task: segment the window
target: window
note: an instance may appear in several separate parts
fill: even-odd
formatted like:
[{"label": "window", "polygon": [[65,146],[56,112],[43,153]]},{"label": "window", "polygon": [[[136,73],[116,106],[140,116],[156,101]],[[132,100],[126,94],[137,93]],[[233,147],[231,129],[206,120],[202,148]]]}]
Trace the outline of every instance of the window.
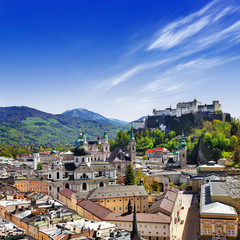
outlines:
[{"label": "window", "polygon": [[210,234],[211,232],[209,228],[204,228],[204,234]]},{"label": "window", "polygon": [[78,162],[78,158],[76,158],[76,162]]},{"label": "window", "polygon": [[116,209],[114,206],[113,208],[114,212]]},{"label": "window", "polygon": [[119,207],[119,210],[121,210],[121,207]]},{"label": "window", "polygon": [[87,190],[87,184],[85,183],[83,183],[82,188],[82,190]]},{"label": "window", "polygon": [[234,235],[235,231],[234,233],[234,230],[228,230],[228,235]]},{"label": "window", "polygon": [[[104,187],[104,183],[102,182],[100,182],[99,187]],[[114,199],[114,201],[115,201],[115,200]]]},{"label": "window", "polygon": [[143,205],[143,208],[146,208],[146,205]]},{"label": "window", "polygon": [[57,173],[57,179],[61,178],[60,177],[60,175],[58,171]]},{"label": "window", "polygon": [[60,190],[60,187],[57,187],[57,192],[61,191]]},{"label": "window", "polygon": [[137,205],[137,209],[139,209],[139,205]]},{"label": "window", "polygon": [[51,179],[51,174],[49,174],[49,178]]}]

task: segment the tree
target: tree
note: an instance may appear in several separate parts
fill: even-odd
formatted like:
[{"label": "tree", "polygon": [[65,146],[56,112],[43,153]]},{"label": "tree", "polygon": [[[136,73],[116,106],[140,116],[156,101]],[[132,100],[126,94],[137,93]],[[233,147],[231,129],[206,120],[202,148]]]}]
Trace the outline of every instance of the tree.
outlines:
[{"label": "tree", "polygon": [[205,133],[204,136],[204,142],[207,143],[211,142],[212,138],[212,134],[210,133]]},{"label": "tree", "polygon": [[37,170],[42,170],[43,165],[42,162],[39,162],[37,165]]},{"label": "tree", "polygon": [[161,191],[162,187],[162,186],[158,181],[154,180],[151,185],[151,188],[158,193]]},{"label": "tree", "polygon": [[125,172],[125,177],[124,179],[125,185],[134,185],[135,181],[135,175],[134,170],[131,164],[128,164],[128,165]]}]

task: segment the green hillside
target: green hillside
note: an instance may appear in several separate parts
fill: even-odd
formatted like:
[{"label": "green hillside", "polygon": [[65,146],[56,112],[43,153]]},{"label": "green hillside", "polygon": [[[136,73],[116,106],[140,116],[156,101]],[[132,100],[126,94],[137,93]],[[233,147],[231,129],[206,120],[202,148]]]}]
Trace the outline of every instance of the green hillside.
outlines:
[{"label": "green hillside", "polygon": [[110,138],[114,138],[121,129],[128,129],[125,127],[120,127],[114,124],[85,120],[78,118],[50,114],[39,111],[38,110],[25,107],[14,107],[10,108],[0,108],[0,144],[3,145],[7,144],[16,145],[73,145],[80,132],[84,130],[89,141],[90,140],[96,140],[97,136],[102,136],[105,130]]}]

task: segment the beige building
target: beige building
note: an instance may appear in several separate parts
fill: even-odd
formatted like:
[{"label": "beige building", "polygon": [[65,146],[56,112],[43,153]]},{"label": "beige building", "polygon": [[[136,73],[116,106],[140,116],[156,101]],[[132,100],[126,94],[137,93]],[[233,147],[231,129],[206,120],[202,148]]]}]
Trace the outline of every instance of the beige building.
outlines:
[{"label": "beige building", "polygon": [[[114,223],[121,229],[131,231],[133,222],[132,204],[134,203],[136,208],[137,227],[141,236],[147,239],[156,240],[166,240],[173,239],[172,237],[176,223],[180,206],[178,200],[178,190],[174,188],[168,189],[148,210],[148,197],[143,186],[112,186],[94,190],[87,193],[76,193],[68,189],[64,189],[59,192],[59,200],[65,203],[69,207],[77,211],[78,214],[86,218],[96,221],[104,221]],[[146,208],[143,208],[145,204]]]},{"label": "beige building", "polygon": [[210,176],[203,179],[201,187],[200,208],[200,233],[202,239],[225,239],[236,238],[238,231],[238,213],[240,204],[239,197],[239,184],[239,180],[232,178],[223,178],[214,176]]},{"label": "beige building", "polygon": [[225,176],[226,170],[226,169],[225,165],[216,164],[215,161],[209,161],[207,164],[201,165],[197,168],[198,172],[198,175],[201,176],[206,176],[213,173],[218,174],[220,176]]},{"label": "beige building", "polygon": [[114,186],[108,186],[101,188],[97,188],[89,192],[76,192],[66,189],[61,190],[58,195],[59,200],[66,204],[69,207],[76,210],[74,205],[79,201],[83,199],[87,199],[98,203],[102,206],[114,212],[122,213],[126,211],[129,201],[135,202],[136,208],[136,212],[143,213],[147,212],[149,207],[149,201],[148,194],[143,186],[131,185],[127,186],[123,185],[116,185]]}]

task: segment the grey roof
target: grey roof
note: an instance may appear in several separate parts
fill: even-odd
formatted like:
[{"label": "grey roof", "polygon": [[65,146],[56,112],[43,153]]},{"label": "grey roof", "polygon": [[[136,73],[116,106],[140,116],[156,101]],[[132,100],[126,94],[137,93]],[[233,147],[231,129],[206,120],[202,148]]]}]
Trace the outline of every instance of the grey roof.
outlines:
[{"label": "grey roof", "polygon": [[224,187],[224,183],[222,182],[216,182],[212,181],[210,182],[211,196],[228,196],[228,195]]},{"label": "grey roof", "polygon": [[123,185],[112,185],[114,186],[109,186],[93,189],[95,190],[90,191],[87,197],[89,199],[109,198],[130,197],[128,196],[148,196],[148,194],[145,189],[144,186],[131,185],[127,186]]},{"label": "grey roof", "polygon": [[111,170],[115,170],[115,168],[108,162],[92,162],[91,164],[91,168],[94,170],[101,170],[106,169]]},{"label": "grey roof", "polygon": [[81,173],[93,173],[94,172],[93,169],[85,164],[82,164],[78,166],[74,171],[74,172]]},{"label": "grey roof", "polygon": [[202,206],[200,213],[201,214],[209,214],[226,215],[232,215],[237,217],[237,213],[235,209],[232,207],[228,205],[219,202],[216,202],[212,203]]},{"label": "grey roof", "polygon": [[118,147],[119,148],[115,148],[112,152],[109,158],[108,159],[109,162],[114,162],[115,160],[126,161],[131,161],[131,158],[126,155],[122,150],[122,149]]}]

